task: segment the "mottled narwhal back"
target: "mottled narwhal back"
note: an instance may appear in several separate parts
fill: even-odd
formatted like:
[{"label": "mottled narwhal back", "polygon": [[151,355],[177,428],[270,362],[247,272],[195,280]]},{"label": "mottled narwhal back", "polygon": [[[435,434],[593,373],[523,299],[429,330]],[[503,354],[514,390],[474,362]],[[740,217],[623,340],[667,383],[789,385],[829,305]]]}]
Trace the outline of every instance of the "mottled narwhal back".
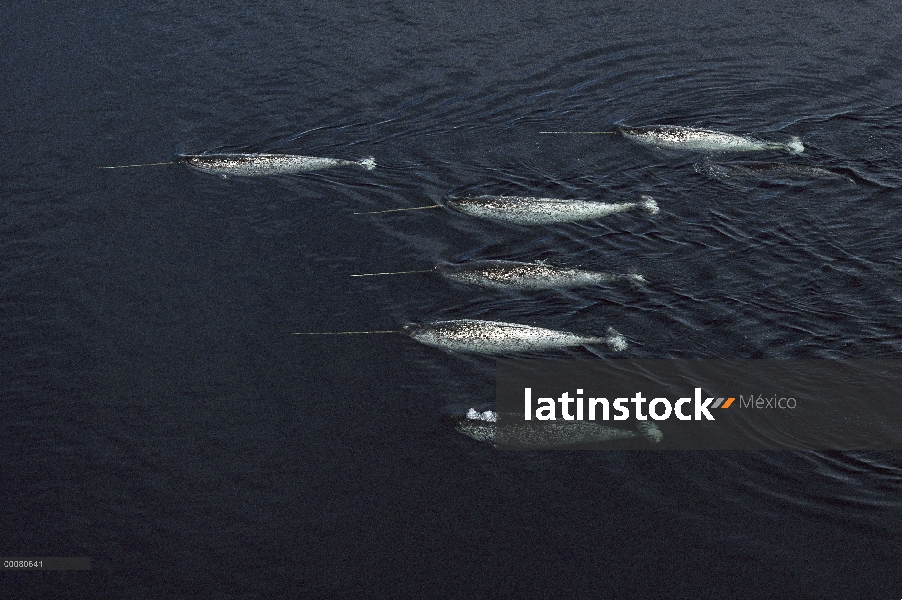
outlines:
[{"label": "mottled narwhal back", "polygon": [[413,339],[426,345],[457,352],[485,354],[502,354],[531,352],[604,343],[614,350],[619,351],[626,348],[627,342],[623,336],[609,327],[605,336],[585,336],[573,333],[514,323],[466,319],[408,325],[404,326],[404,331]]},{"label": "mottled narwhal back", "polygon": [[249,154],[233,153],[217,154],[181,155],[180,157],[188,166],[203,172],[225,176],[231,175],[249,177],[271,175],[286,175],[341,166],[358,166],[368,170],[375,169],[375,160],[370,156],[358,161],[297,155],[256,153]]},{"label": "mottled narwhal back", "polygon": [[624,137],[638,142],[663,148],[709,152],[747,152],[777,150],[798,154],[803,152],[804,146],[798,137],[792,136],[789,143],[771,142],[725,132],[672,125],[643,126],[642,127],[618,126],[618,130]]},{"label": "mottled narwhal back", "polygon": [[639,209],[644,210],[651,214],[656,214],[659,210],[656,201],[648,196],[641,196],[640,202],[610,203],[580,199],[565,199],[519,196],[495,196],[486,195],[470,197],[449,197],[444,200],[448,207],[462,213],[481,218],[520,225],[542,225],[593,220],[613,214]]},{"label": "mottled narwhal back", "polygon": [[639,274],[627,274],[621,275],[563,267],[558,267],[541,263],[532,263],[498,260],[486,260],[463,263],[448,263],[436,265],[435,271],[448,279],[462,283],[500,289],[535,290],[559,288],[571,288],[589,286],[622,280],[626,280],[635,283],[643,283],[644,279]]}]

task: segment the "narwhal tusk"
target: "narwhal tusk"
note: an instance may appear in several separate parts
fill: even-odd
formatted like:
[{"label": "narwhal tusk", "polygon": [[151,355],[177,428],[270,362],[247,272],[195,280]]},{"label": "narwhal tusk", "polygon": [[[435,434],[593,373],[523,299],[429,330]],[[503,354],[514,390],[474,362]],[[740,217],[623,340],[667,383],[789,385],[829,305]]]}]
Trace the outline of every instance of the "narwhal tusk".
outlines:
[{"label": "narwhal tusk", "polygon": [[401,333],[397,330],[375,330],[373,331],[354,331],[332,332],[297,332],[291,334],[293,335],[341,335],[364,334]]},{"label": "narwhal tusk", "polygon": [[352,213],[357,215],[362,214],[377,214],[394,212],[409,211],[427,209],[438,208],[443,205],[436,204],[436,205],[423,206],[419,207],[393,209],[377,211],[365,212],[358,212]]},{"label": "narwhal tusk", "polygon": [[131,168],[136,167],[155,166],[160,165],[164,165],[177,164],[181,161],[170,161],[166,162],[150,163],[140,164],[136,164],[113,166],[101,166],[97,168],[110,169]]},{"label": "narwhal tusk", "polygon": [[361,274],[352,274],[351,277],[381,276],[386,275],[412,274],[417,273],[429,273],[434,271],[430,269],[428,270],[414,270],[410,271],[390,272],[367,273]]},{"label": "narwhal tusk", "polygon": [[574,135],[593,134],[616,134],[616,131],[540,131],[539,134],[570,134]]}]

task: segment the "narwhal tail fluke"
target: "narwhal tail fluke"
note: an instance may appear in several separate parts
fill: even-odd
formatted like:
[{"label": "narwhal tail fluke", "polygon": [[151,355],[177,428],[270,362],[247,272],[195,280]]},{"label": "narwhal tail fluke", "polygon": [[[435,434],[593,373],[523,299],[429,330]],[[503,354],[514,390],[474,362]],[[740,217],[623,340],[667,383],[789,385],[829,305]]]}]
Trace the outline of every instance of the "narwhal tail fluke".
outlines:
[{"label": "narwhal tail fluke", "polygon": [[636,285],[642,286],[648,282],[641,274],[635,273],[629,273],[622,276],[622,278]]},{"label": "narwhal tail fluke", "polygon": [[359,160],[358,163],[360,166],[367,170],[375,170],[376,166],[375,158],[371,156],[367,156]]},{"label": "narwhal tail fluke", "polygon": [[610,348],[615,351],[621,351],[627,348],[628,344],[626,338],[612,327],[608,327],[607,332],[607,336],[605,337],[605,341]]},{"label": "narwhal tail fluke", "polygon": [[639,422],[637,428],[641,434],[651,442],[656,443],[661,441],[663,437],[663,434],[657,424],[649,420]]},{"label": "narwhal tail fluke", "polygon": [[801,154],[804,150],[804,146],[801,140],[798,136],[792,136],[790,142],[786,146],[789,151],[795,154]]},{"label": "narwhal tail fluke", "polygon": [[626,338],[612,327],[608,327],[606,335],[602,337],[592,338],[587,343],[603,343],[613,350],[618,352],[628,348],[628,343]]},{"label": "narwhal tail fluke", "polygon": [[659,207],[656,201],[651,196],[645,195],[641,195],[641,207],[645,210],[650,214],[657,214],[659,211]]}]

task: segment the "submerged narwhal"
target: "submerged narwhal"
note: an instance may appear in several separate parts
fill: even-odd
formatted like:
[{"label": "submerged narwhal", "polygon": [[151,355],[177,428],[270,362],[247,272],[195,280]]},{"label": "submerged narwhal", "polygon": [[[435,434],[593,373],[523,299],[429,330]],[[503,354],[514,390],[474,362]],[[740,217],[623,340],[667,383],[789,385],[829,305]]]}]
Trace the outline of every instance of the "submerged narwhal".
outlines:
[{"label": "submerged narwhal", "polygon": [[456,282],[498,289],[521,290],[559,289],[591,286],[619,281],[628,281],[639,284],[646,282],[640,274],[614,274],[568,267],[553,266],[540,262],[532,263],[502,260],[477,260],[461,263],[441,263],[428,270],[357,274],[352,276],[357,277],[420,273],[435,273]]},{"label": "submerged narwhal", "polygon": [[724,132],[671,125],[657,125],[640,127],[620,126],[616,129],[626,138],[639,142],[659,147],[684,150],[712,152],[747,152],[777,150],[798,154],[803,152],[804,146],[798,137],[792,136],[789,143],[772,142]]},{"label": "submerged narwhal", "polygon": [[411,338],[426,345],[462,353],[501,354],[528,352],[605,343],[613,350],[619,351],[628,347],[624,337],[609,326],[605,336],[586,336],[573,333],[514,323],[465,319],[406,325],[403,329]]},{"label": "submerged narwhal", "polygon": [[580,199],[563,199],[517,196],[499,196],[486,195],[471,197],[446,197],[446,205],[456,211],[476,217],[521,225],[539,225],[594,220],[611,214],[641,209],[655,215],[659,210],[656,201],[649,196],[641,196],[641,202],[609,203]]},{"label": "submerged narwhal", "polygon": [[371,170],[375,168],[375,160],[370,156],[357,161],[286,154],[276,154],[256,153],[250,154],[230,153],[227,154],[180,155],[181,160],[189,166],[203,172],[225,176],[232,175],[249,177],[271,175],[285,175],[343,166],[356,166]]},{"label": "submerged narwhal", "polygon": [[457,431],[477,441],[523,449],[547,450],[624,439],[635,438],[641,436],[654,443],[662,441],[663,433],[653,421],[640,421],[637,425],[638,433],[632,430],[616,428],[591,421],[551,421],[524,423],[511,422],[499,425],[497,412],[491,411],[478,412],[471,407],[466,415],[455,419],[454,426]]},{"label": "submerged narwhal", "polygon": [[636,283],[644,283],[644,278],[637,274],[615,274],[564,267],[559,267],[542,263],[529,263],[501,260],[484,260],[461,263],[448,263],[436,265],[434,271],[451,280],[463,283],[495,288],[530,290],[583,287],[623,280],[627,280]]},{"label": "submerged narwhal", "polygon": [[694,165],[696,172],[726,183],[756,184],[764,181],[794,185],[807,183],[813,180],[829,180],[855,183],[854,179],[842,173],[822,168],[805,165],[778,162],[756,161],[713,162],[709,160],[703,160]]}]

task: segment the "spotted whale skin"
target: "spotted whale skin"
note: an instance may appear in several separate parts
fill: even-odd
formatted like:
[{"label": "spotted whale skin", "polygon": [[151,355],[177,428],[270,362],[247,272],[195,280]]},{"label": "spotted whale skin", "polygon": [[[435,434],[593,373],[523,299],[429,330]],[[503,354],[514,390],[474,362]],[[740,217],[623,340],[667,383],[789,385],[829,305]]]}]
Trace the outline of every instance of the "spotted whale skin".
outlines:
[{"label": "spotted whale skin", "polygon": [[606,344],[613,350],[618,351],[625,349],[627,345],[625,338],[609,326],[605,336],[586,336],[573,333],[514,323],[468,319],[462,319],[405,325],[403,331],[415,340],[426,345],[456,352],[484,354],[501,354],[531,352],[585,345]]},{"label": "spotted whale skin", "polygon": [[789,143],[772,142],[719,131],[671,125],[659,125],[642,127],[620,126],[616,129],[625,137],[634,141],[658,147],[694,151],[717,152],[747,152],[779,150],[797,154],[804,152],[804,146],[798,137],[793,136]]},{"label": "spotted whale skin", "polygon": [[181,155],[180,159],[190,167],[206,173],[225,176],[229,175],[249,177],[271,175],[285,175],[343,166],[356,166],[371,170],[375,168],[375,161],[371,156],[358,161],[287,154],[272,154],[258,153],[248,154],[232,153],[230,154],[215,154]]},{"label": "spotted whale skin", "polygon": [[471,197],[451,197],[446,199],[446,204],[449,208],[471,216],[520,225],[542,225],[593,220],[613,214],[639,209],[655,214],[659,210],[656,201],[648,196],[642,196],[640,202],[610,203],[580,199],[564,199],[516,196],[497,196],[486,195]]},{"label": "spotted whale skin", "polygon": [[484,260],[461,263],[447,263],[436,265],[434,271],[450,280],[467,284],[499,289],[534,290],[560,288],[573,288],[590,286],[623,280],[641,284],[646,280],[639,274],[615,274],[565,267],[561,267],[540,263],[531,263],[501,260]]}]

